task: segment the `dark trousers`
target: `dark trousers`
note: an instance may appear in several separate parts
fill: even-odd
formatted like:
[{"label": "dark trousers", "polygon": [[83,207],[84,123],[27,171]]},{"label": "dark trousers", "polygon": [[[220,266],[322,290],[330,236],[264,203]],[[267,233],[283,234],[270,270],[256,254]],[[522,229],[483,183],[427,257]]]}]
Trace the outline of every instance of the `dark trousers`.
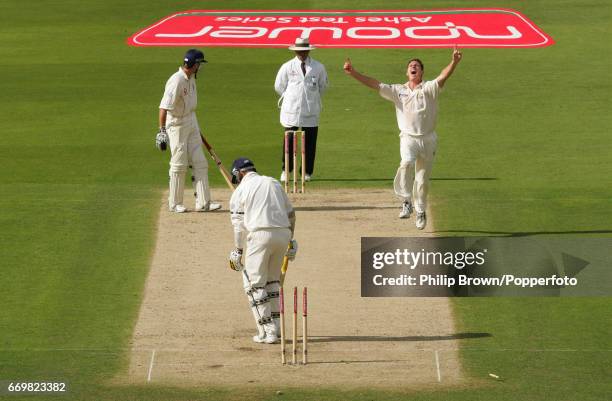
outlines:
[{"label": "dark trousers", "polygon": [[[301,127],[304,132],[305,140],[306,164],[306,174],[312,175],[314,171],[314,167],[316,152],[316,146],[318,130],[318,127]],[[290,172],[293,171],[293,134],[289,133],[289,159],[288,163]],[[282,167],[282,171],[284,171],[285,167],[284,138],[283,140]],[[299,130],[299,127],[289,127],[287,128],[283,127],[283,133],[286,131],[294,131]],[[298,143],[298,151],[300,148],[302,144]],[[298,159],[302,156],[298,155]],[[300,139],[298,136],[298,142]]]}]

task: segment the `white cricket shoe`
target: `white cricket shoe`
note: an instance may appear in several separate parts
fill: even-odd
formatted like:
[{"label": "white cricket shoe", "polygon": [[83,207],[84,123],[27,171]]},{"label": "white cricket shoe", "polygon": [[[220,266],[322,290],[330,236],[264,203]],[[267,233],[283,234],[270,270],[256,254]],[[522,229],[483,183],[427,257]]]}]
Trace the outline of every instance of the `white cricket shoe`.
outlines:
[{"label": "white cricket shoe", "polygon": [[304,181],[306,182],[310,182],[312,178],[311,175],[307,174],[305,174]]},{"label": "white cricket shoe", "polygon": [[416,228],[420,230],[423,230],[425,227],[427,223],[426,214],[425,212],[417,212],[416,221]]},{"label": "white cricket shoe", "polygon": [[171,212],[178,213],[184,213],[188,210],[182,205],[176,205],[172,208],[169,208],[170,213]]},{"label": "white cricket shoe", "polygon": [[278,336],[271,334],[267,334],[263,336],[263,337],[258,334],[258,335],[253,336],[253,341],[256,343],[275,344],[279,342],[280,341],[278,337]]},{"label": "white cricket shoe", "polygon": [[200,206],[196,204],[196,206],[195,211],[200,212],[208,212],[217,210],[221,209],[222,205],[218,203],[211,202],[207,202],[203,207],[200,207]]},{"label": "white cricket shoe", "polygon": [[280,179],[281,182],[285,182],[286,180],[286,173],[284,170],[281,174]]},{"label": "white cricket shoe", "polygon": [[399,214],[399,218],[402,219],[406,219],[410,217],[413,211],[413,207],[411,203],[409,202],[404,202],[402,206],[402,209]]}]

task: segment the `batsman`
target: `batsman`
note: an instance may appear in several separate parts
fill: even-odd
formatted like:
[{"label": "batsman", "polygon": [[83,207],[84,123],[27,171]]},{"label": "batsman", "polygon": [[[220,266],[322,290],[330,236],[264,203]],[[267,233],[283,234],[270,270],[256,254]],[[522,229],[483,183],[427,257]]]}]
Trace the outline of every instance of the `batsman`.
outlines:
[{"label": "batsman", "polygon": [[185,54],[182,65],[167,81],[159,109],[159,131],[156,137],[156,145],[161,151],[166,150],[169,144],[171,155],[169,174],[169,192],[168,205],[171,212],[182,213],[186,211],[183,201],[185,175],[190,165],[193,172],[193,185],[196,197],[196,211],[205,212],[221,209],[221,204],[212,203],[208,180],[208,164],[202,150],[202,140],[195,111],[197,104],[197,91],[195,79],[202,63],[206,63],[203,52],[196,49],[190,49]]},{"label": "batsman", "polygon": [[[281,273],[281,266],[285,257],[293,261],[297,252],[297,242],[293,239],[296,217],[292,205],[279,181],[270,177],[259,175],[252,161],[246,158],[240,158],[233,161],[232,169],[233,183],[238,185],[230,200],[230,212],[234,233],[235,248],[230,254],[229,259],[230,269],[243,272],[243,284],[259,332],[252,338],[255,343],[273,344],[279,342],[280,330],[280,305],[279,301]],[[246,253],[243,264],[243,256],[246,244]]]}]

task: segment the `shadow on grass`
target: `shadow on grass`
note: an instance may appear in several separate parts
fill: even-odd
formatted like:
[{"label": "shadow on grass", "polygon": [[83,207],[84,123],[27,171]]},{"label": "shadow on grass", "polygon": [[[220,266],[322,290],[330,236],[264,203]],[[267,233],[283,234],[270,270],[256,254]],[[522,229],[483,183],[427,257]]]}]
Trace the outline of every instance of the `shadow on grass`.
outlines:
[{"label": "shadow on grass", "polygon": [[398,206],[318,206],[316,207],[295,207],[294,210],[299,211],[341,211],[362,210],[387,209],[398,209]]},{"label": "shadow on grass", "polygon": [[321,182],[387,182],[391,183],[393,182],[393,178],[359,178],[361,179],[353,178],[316,178],[318,179],[312,181]]},{"label": "shadow on grass", "polygon": [[[322,182],[387,182],[391,183],[394,181],[393,178],[367,178],[363,179],[351,178],[320,178],[315,181]],[[436,181],[494,181],[499,179],[494,177],[433,177],[429,180]]]},{"label": "shadow on grass", "polygon": [[495,181],[499,179],[496,177],[433,177],[429,180],[436,181]]},{"label": "shadow on grass", "polygon": [[603,229],[601,230],[580,230],[558,231],[534,231],[518,232],[502,231],[468,230],[443,230],[433,231],[433,233],[445,234],[446,233],[464,233],[477,234],[494,235],[512,237],[519,237],[541,235],[553,235],[576,234],[612,234],[612,230],[608,229]]},{"label": "shadow on grass", "polygon": [[327,342],[384,342],[407,341],[411,342],[422,341],[443,341],[450,340],[471,339],[492,337],[492,334],[488,333],[457,333],[457,334],[442,336],[313,336],[308,338],[308,342],[318,342],[322,343]]},{"label": "shadow on grass", "polygon": [[366,363],[370,364],[373,363],[394,363],[409,362],[413,362],[413,359],[387,359],[385,360],[349,360],[327,361],[308,361],[308,364],[312,365],[319,364],[345,364]]}]

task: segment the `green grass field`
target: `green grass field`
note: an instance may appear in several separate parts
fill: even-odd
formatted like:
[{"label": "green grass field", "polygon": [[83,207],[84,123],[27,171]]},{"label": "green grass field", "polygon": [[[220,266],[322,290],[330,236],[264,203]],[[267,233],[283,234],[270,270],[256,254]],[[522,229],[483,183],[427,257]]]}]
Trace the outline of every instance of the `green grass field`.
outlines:
[{"label": "green grass field", "polygon": [[[462,360],[472,381],[467,387],[404,392],[347,392],[342,389],[296,389],[276,397],[275,389],[241,390],[226,388],[185,390],[154,386],[118,387],[108,381],[127,364],[126,350],[136,318],[154,242],[158,206],[167,182],[167,156],[154,148],[158,106],[165,80],[177,67],[184,48],[129,48],[124,40],[134,32],[178,10],[199,9],[416,9],[454,7],[505,7],[520,10],[554,38],[556,45],[541,49],[469,49],[442,96],[438,131],[440,139],[431,191],[438,235],[524,235],[611,236],[612,230],[611,82],[612,3],[606,0],[577,1],[428,1],[416,4],[399,1],[307,1],[290,4],[280,1],[84,1],[22,2],[6,0],[1,3],[0,62],[3,95],[0,99],[4,149],[1,154],[0,246],[0,380],[69,380],[73,389],[61,400],[235,400],[239,399],[338,400],[606,400],[612,393],[612,298],[516,299],[455,299],[454,304],[461,332],[489,333],[487,337],[463,340]],[[385,82],[403,82],[404,62],[415,54],[425,61],[426,77],[433,78],[450,60],[450,50],[318,50],[312,55],[326,64],[331,84],[321,121],[315,187],[390,187],[400,157],[393,108],[376,94],[342,74],[343,58],[350,55],[356,68]],[[277,69],[291,54],[281,49],[234,49],[206,48],[208,63],[199,79],[199,120],[208,138],[226,164],[237,156],[250,155],[264,174],[279,175],[281,142],[273,83]],[[213,164],[209,173],[213,186],[225,186]],[[496,371],[505,381],[489,380],[487,373]],[[41,395],[14,399],[49,399]]]}]

